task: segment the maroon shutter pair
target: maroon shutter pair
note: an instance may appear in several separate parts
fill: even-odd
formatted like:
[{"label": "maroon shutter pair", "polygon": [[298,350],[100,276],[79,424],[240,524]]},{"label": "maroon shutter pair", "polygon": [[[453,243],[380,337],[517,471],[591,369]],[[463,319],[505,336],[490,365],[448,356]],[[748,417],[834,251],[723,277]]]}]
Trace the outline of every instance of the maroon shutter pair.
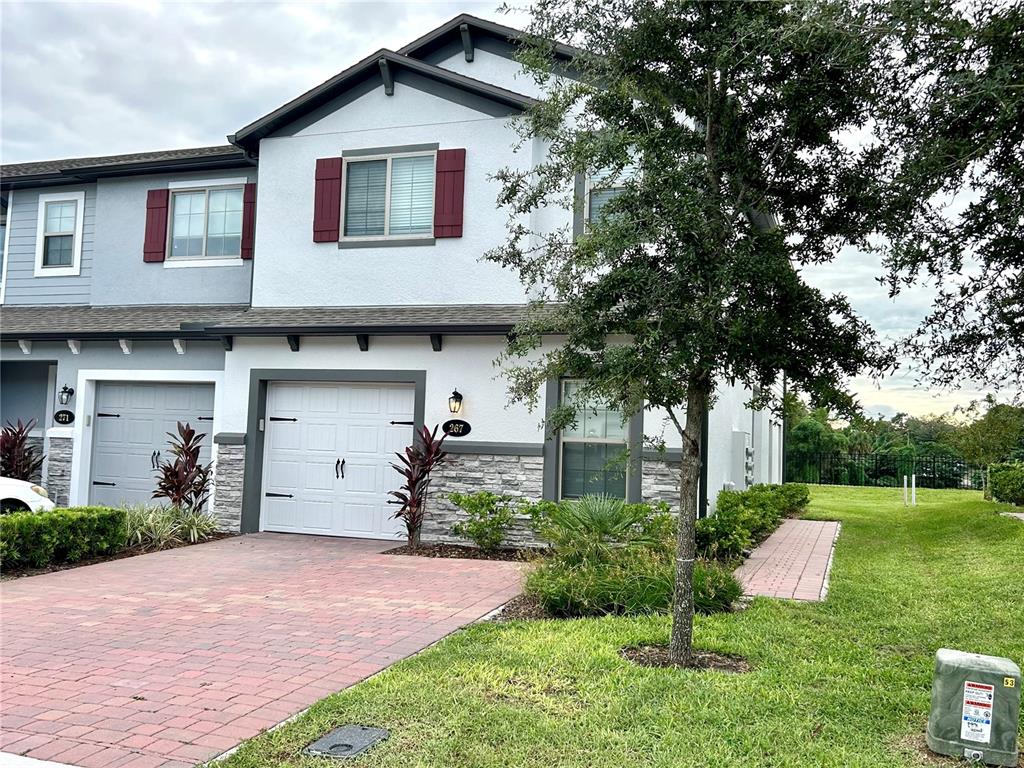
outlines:
[{"label": "maroon shutter pair", "polygon": [[[162,262],[166,259],[170,193],[168,189],[148,190],[146,222],[144,244],[144,262]],[[243,189],[243,207],[240,255],[243,260],[253,259],[256,199],[256,183],[246,183]]]},{"label": "maroon shutter pair", "polygon": [[[434,222],[433,226],[435,238],[461,237],[463,233],[463,212],[466,150],[462,149],[438,150],[436,157]],[[339,240],[342,197],[342,183],[343,162],[340,158],[321,158],[316,161],[313,231],[313,242],[335,242]]]}]

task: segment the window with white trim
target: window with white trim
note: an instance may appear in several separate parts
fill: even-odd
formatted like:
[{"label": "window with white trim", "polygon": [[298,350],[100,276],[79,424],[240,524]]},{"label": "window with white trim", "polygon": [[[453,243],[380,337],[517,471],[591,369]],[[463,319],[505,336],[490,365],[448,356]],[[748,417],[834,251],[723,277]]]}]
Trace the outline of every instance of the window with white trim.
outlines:
[{"label": "window with white trim", "polygon": [[243,196],[243,186],[197,188],[172,190],[171,211],[170,242],[168,256],[172,259],[191,259],[240,257],[241,251]]},{"label": "window with white trim", "polygon": [[435,165],[435,152],[426,153],[344,158],[344,190],[342,239],[405,239],[430,238],[433,234]]},{"label": "window with white trim", "polygon": [[577,409],[575,425],[561,430],[559,440],[559,498],[578,498],[585,495],[605,495],[620,498],[626,498],[627,478],[627,464],[625,460],[628,436],[622,413],[599,403],[576,403],[580,385],[578,381],[566,380],[561,383],[561,403],[575,405]]},{"label": "window with white trim", "polygon": [[39,194],[35,267],[34,276],[65,276],[78,275],[80,271],[84,215],[85,192],[78,192]]}]

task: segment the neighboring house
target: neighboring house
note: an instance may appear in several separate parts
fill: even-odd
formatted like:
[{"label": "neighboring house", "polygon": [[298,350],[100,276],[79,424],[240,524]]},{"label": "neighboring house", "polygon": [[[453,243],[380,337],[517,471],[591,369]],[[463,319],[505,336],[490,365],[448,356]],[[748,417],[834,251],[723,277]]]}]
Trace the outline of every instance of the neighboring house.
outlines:
[{"label": "neighboring house", "polygon": [[[454,511],[441,496],[448,491],[481,489],[548,499],[597,492],[676,503],[680,439],[656,412],[648,411],[623,426],[618,414],[600,409],[585,413],[573,431],[546,437],[538,414],[507,402],[505,385],[494,363],[528,299],[516,275],[480,258],[505,237],[506,213],[495,206],[498,185],[490,175],[503,166],[528,170],[543,147],[536,143],[518,149],[510,120],[531,104],[537,89],[513,59],[520,32],[469,16],[459,16],[397,52],[382,50],[231,135],[229,146],[11,165],[0,169],[7,219],[0,298],[0,418],[37,418],[46,431],[46,483],[60,504],[147,502],[153,486],[153,468],[176,421],[189,421],[210,435],[209,456],[215,461],[213,510],[226,529],[376,537],[400,535],[385,494],[400,482],[389,462],[413,439],[413,427],[451,419],[449,396],[457,389],[472,434],[445,442],[456,461],[438,472],[428,536],[445,537]],[[705,499],[712,502],[719,489],[781,479],[781,428],[768,413],[747,410],[744,390],[724,385],[708,421]],[[547,210],[534,214],[534,227],[585,226],[584,215]],[[550,407],[574,384],[551,381],[543,396]],[[666,438],[665,452],[642,451],[641,435]],[[606,462],[628,445],[633,458],[627,468]],[[53,418],[61,409],[75,414],[70,425]],[[600,205],[596,198],[581,200],[581,212]],[[570,73],[573,50],[560,48]]]}]

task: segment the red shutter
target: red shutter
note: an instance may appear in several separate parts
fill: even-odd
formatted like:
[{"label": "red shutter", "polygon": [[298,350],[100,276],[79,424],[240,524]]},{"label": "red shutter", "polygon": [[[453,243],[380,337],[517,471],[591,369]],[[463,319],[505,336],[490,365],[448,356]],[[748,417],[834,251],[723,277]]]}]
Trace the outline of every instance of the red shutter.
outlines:
[{"label": "red shutter", "polygon": [[164,262],[167,246],[167,234],[169,189],[154,189],[148,191],[145,234],[144,241],[144,262]]},{"label": "red shutter", "polygon": [[462,149],[438,150],[436,158],[435,202],[434,215],[434,234],[435,238],[461,237],[463,233],[463,210],[466,150]]},{"label": "red shutter", "polygon": [[342,157],[316,159],[313,231],[313,242],[339,241],[342,177]]},{"label": "red shutter", "polygon": [[242,259],[249,260],[253,259],[256,204],[256,183],[246,183],[243,192],[243,208],[240,253]]}]

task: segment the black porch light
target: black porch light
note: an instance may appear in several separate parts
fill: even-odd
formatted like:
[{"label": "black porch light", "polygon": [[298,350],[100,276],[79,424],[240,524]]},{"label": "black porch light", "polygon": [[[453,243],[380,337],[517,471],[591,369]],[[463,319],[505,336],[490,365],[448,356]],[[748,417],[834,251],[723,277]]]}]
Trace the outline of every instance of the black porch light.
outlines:
[{"label": "black porch light", "polygon": [[61,405],[67,405],[76,391],[65,384],[58,394],[58,400]]},{"label": "black porch light", "polygon": [[451,413],[456,415],[461,412],[463,401],[463,395],[456,390],[453,390],[452,395],[448,398],[449,409]]}]

